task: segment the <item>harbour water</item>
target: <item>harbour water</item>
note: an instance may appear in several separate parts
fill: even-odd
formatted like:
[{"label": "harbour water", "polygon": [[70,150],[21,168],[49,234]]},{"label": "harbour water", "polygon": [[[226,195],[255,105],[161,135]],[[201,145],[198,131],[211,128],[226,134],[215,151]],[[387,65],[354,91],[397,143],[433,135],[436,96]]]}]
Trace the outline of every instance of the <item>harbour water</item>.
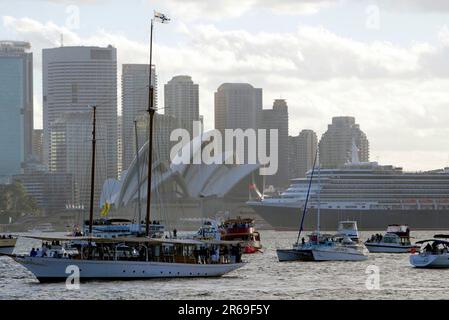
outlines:
[{"label": "harbour water", "polygon": [[[177,279],[159,279],[139,281],[98,281],[81,283],[79,290],[68,290],[64,283],[41,284],[23,267],[6,257],[0,257],[0,299],[164,299],[297,299],[301,300],[320,299],[449,299],[449,269],[434,270],[413,268],[409,263],[409,254],[370,254],[368,261],[358,262],[298,262],[278,263],[275,248],[288,248],[296,240],[297,232],[261,231],[261,237],[265,250],[263,254],[244,255],[244,259],[249,263],[244,267],[221,278]],[[38,244],[33,240],[21,238],[17,243],[16,252],[26,252]],[[412,231],[413,240],[429,238],[440,232]],[[371,271],[379,269],[379,288],[369,280],[374,278]],[[368,238],[373,232],[362,232],[362,239]]]}]

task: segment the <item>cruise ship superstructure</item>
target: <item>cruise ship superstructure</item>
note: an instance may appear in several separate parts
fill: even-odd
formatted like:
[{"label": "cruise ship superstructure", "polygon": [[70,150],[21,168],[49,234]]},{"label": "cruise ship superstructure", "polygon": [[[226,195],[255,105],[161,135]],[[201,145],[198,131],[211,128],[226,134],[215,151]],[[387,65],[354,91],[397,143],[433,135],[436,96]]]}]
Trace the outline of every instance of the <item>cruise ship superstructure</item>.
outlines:
[{"label": "cruise ship superstructure", "polygon": [[[333,230],[340,220],[352,220],[357,221],[360,229],[383,230],[388,224],[406,224],[415,229],[449,229],[449,168],[425,172],[404,172],[401,168],[388,165],[380,165],[376,162],[353,162],[337,169],[321,169],[321,229],[326,230]],[[297,230],[306,196],[310,171],[305,178],[292,179],[291,184],[280,196],[272,197],[247,202],[256,212],[274,228],[278,230]],[[308,213],[305,219],[305,228],[311,230],[315,229],[318,184],[314,176],[308,207]]]}]

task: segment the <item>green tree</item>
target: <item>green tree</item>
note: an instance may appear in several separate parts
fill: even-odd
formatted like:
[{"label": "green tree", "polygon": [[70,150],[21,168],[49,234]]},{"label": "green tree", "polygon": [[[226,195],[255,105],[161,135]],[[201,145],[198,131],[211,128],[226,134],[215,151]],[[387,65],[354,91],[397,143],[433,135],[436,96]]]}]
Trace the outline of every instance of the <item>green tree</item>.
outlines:
[{"label": "green tree", "polygon": [[0,223],[8,223],[10,217],[14,221],[21,217],[26,216],[34,216],[40,213],[36,203],[35,199],[31,197],[27,194],[25,189],[19,181],[16,181],[11,184],[5,185],[0,185]]}]

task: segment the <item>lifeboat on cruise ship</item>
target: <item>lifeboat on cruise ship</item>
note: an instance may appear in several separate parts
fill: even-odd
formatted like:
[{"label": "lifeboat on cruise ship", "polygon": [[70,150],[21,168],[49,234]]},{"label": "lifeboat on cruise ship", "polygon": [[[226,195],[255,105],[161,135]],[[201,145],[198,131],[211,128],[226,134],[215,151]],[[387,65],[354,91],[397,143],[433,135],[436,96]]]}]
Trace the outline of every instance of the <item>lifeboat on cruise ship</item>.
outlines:
[{"label": "lifeboat on cruise ship", "polygon": [[258,253],[262,248],[259,232],[255,230],[254,219],[237,217],[236,219],[229,219],[224,222],[221,229],[222,234],[221,239],[227,241],[239,241],[243,247],[244,251],[243,252],[247,254]]}]

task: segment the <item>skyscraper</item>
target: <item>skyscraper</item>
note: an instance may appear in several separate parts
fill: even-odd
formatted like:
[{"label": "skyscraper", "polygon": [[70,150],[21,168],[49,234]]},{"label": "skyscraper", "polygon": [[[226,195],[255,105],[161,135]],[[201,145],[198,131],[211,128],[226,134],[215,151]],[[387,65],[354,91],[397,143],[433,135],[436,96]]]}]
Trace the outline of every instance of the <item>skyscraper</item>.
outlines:
[{"label": "skyscraper", "polygon": [[[148,109],[148,92],[149,70],[149,64],[124,64],[122,67],[122,125],[122,165],[121,163],[122,170],[126,170],[135,156],[135,145],[134,122],[139,116],[146,114],[146,110]],[[153,102],[155,107],[157,106],[157,77],[155,67],[153,64],[152,71],[152,84],[154,88],[154,98]],[[139,141],[139,145],[143,144],[146,140],[144,141]]]},{"label": "skyscraper", "polygon": [[9,176],[21,173],[23,164],[32,153],[33,115],[33,55],[29,52],[30,44],[26,42],[10,41],[0,41],[0,147],[2,152],[0,154],[0,176]]},{"label": "skyscraper", "polygon": [[262,108],[262,88],[254,88],[252,85],[244,83],[224,83],[219,87],[215,93],[215,128],[222,131],[225,129],[235,129],[239,128],[245,130],[249,128],[257,129],[259,127]]},{"label": "skyscraper", "polygon": [[369,161],[369,142],[364,132],[360,130],[359,125],[355,123],[355,117],[332,117],[332,124],[328,125],[328,129],[322,136],[319,145],[320,162],[322,167],[327,168],[334,168],[342,166],[351,161],[351,154],[353,142],[356,144],[359,154],[359,159],[361,162],[365,162]]},{"label": "skyscraper", "polygon": [[289,137],[289,179],[297,178],[301,178],[305,177],[308,170],[312,169],[316,153],[317,147],[317,137],[316,133],[312,130],[302,130],[298,136],[293,136]]},{"label": "skyscraper", "polygon": [[123,169],[122,168],[123,145],[122,134],[122,116],[118,116],[117,127],[117,160],[118,172],[119,176]]},{"label": "skyscraper", "polygon": [[33,149],[32,147],[33,152],[32,152],[35,159],[41,163],[43,163],[43,130],[41,129],[34,129],[33,132]]},{"label": "skyscraper", "polygon": [[277,144],[278,154],[278,169],[275,175],[267,177],[267,184],[271,184],[277,187],[288,185],[289,181],[289,164],[288,159],[289,149],[288,130],[289,132],[288,111],[288,107],[286,102],[283,98],[274,100],[273,109],[266,109],[262,110],[262,122],[260,128],[267,129],[267,155],[270,151],[270,129],[274,129],[278,131],[278,140]]},{"label": "skyscraper", "polygon": [[[107,173],[107,177],[117,178],[117,55],[115,47],[109,46],[107,47],[62,47],[43,50],[43,82],[44,162],[52,168],[49,157],[60,151],[58,145],[51,143],[51,131],[52,125],[58,118],[63,117],[65,112],[84,111],[91,111],[88,106],[97,105],[97,119],[106,126],[106,140],[98,143],[106,145],[105,159],[100,165]],[[80,143],[89,143],[83,140],[79,140]],[[68,173],[76,173],[68,171]]]},{"label": "skyscraper", "polygon": [[[50,139],[51,145],[50,149],[49,166],[51,173],[70,173],[73,175],[76,202],[83,205],[87,208],[90,202],[91,161],[92,153],[92,118],[93,116],[91,111],[83,112],[65,112],[59,118],[52,122],[50,129],[51,134]],[[109,144],[108,137],[107,126],[102,120],[97,120],[96,127],[96,135],[97,139],[96,148],[96,169],[94,197],[94,207],[98,207],[99,199],[103,184],[107,178],[107,168],[103,165],[108,157],[107,150]]]},{"label": "skyscraper", "polygon": [[[199,121],[199,89],[198,84],[194,84],[190,76],[180,75],[172,78],[164,87],[165,114],[192,124],[195,121]],[[192,125],[187,128],[192,135]]]}]

